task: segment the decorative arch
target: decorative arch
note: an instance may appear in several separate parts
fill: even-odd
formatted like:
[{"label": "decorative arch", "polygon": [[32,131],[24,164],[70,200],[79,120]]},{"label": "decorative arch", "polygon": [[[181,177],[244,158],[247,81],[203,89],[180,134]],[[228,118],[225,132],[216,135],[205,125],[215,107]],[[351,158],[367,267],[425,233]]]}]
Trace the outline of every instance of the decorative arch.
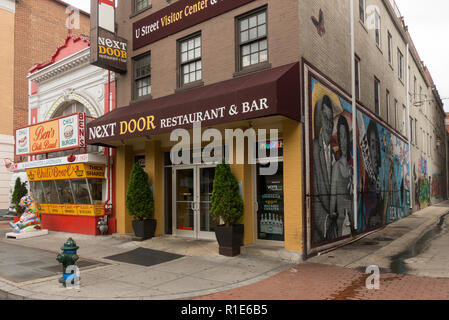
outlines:
[{"label": "decorative arch", "polygon": [[66,92],[66,93],[58,98],[52,105],[47,112],[45,116],[44,121],[50,120],[54,114],[55,114],[59,107],[60,107],[64,104],[70,101],[76,101],[80,103],[85,106],[87,110],[89,110],[90,114],[94,117],[99,117],[100,115],[97,109],[92,102],[91,102],[86,98],[79,94],[74,92]]}]

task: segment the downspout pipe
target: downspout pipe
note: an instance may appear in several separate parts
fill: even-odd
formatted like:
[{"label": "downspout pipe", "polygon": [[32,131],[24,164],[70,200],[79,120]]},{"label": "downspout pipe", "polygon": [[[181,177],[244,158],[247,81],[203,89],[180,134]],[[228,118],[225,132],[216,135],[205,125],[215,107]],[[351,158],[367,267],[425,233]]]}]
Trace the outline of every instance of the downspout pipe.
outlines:
[{"label": "downspout pipe", "polygon": [[[110,162],[111,152],[110,148],[106,148],[105,153],[107,156],[107,198],[104,205],[105,207],[105,212],[108,212],[111,208],[112,207],[110,201],[111,203],[111,164]],[[111,71],[108,70],[108,85],[107,100],[106,98],[107,105],[105,105],[105,109],[104,112],[105,114],[110,112],[111,110]]]},{"label": "downspout pipe", "polygon": [[409,43],[407,43],[406,50],[407,50],[406,63],[407,80],[406,81],[406,93],[407,115],[407,121],[404,123],[408,123],[408,132],[409,132],[408,136],[409,152],[408,150],[409,174],[409,187],[410,193],[409,192],[410,203],[409,205],[411,212],[413,208],[413,189],[412,172],[411,159],[412,143],[411,145],[412,134],[410,118],[410,99],[409,95],[410,89],[410,71],[408,67],[409,65],[409,60],[410,54],[409,47]]},{"label": "downspout pipe", "polygon": [[351,57],[350,55],[351,63],[351,85],[352,107],[352,127],[353,155],[353,205],[354,223],[354,227],[357,231],[358,226],[357,203],[358,192],[357,183],[358,179],[357,164],[357,124],[356,120],[357,116],[356,100],[355,73],[355,38],[354,29],[354,0],[350,0],[350,37]]}]

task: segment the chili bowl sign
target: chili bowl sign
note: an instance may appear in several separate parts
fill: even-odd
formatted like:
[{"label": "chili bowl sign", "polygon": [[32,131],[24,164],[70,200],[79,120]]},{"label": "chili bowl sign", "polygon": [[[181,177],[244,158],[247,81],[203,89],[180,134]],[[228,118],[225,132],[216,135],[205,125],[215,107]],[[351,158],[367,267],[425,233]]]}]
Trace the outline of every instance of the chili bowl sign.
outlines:
[{"label": "chili bowl sign", "polygon": [[77,113],[71,115],[21,128],[16,130],[15,135],[15,150],[16,156],[23,156],[39,154],[65,150],[85,147],[85,130],[86,126],[84,113]]}]

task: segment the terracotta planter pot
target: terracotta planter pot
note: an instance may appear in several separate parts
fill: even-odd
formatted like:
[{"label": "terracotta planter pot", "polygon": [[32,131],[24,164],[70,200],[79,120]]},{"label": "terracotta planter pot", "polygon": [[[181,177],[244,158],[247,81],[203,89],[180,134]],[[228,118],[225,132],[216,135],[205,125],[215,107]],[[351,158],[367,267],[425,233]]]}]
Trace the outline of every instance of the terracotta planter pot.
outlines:
[{"label": "terracotta planter pot", "polygon": [[240,248],[243,243],[244,225],[240,224],[238,225],[234,225],[230,227],[223,225],[217,226],[215,232],[217,240],[219,244],[219,254],[221,255],[228,256],[232,257],[240,254]]}]

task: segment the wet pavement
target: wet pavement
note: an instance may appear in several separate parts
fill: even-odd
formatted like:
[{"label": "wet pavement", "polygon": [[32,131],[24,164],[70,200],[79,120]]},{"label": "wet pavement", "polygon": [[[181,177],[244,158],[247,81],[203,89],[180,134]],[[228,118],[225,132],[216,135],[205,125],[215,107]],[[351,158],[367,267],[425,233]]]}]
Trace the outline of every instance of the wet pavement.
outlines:
[{"label": "wet pavement", "polygon": [[[312,258],[305,262],[257,283],[199,298],[199,300],[345,300],[449,300],[449,294],[449,234],[447,230],[449,226],[449,201],[420,211],[411,216],[390,225],[353,243]],[[372,265],[378,266],[380,272],[377,290],[374,286],[375,282],[372,271],[366,269]]]},{"label": "wet pavement", "polygon": [[[96,237],[53,232],[46,236],[18,241],[3,238],[8,229],[0,229],[0,299],[130,299],[137,300],[144,299],[255,300],[394,300],[449,299],[449,233],[446,232],[449,222],[445,215],[449,212],[449,201],[429,207],[373,233],[366,235],[350,244],[318,255],[298,264],[271,258],[256,257],[243,254],[232,258],[219,256],[217,243],[213,241],[200,241],[169,237],[159,237],[141,242],[134,242],[122,237],[101,236]],[[50,274],[56,271],[55,259],[61,245],[70,236],[74,237],[80,247],[78,254],[83,260],[94,263],[81,270],[81,286],[77,289],[64,289],[57,281],[60,275]],[[132,252],[144,252],[149,255],[158,254],[162,263],[148,265]],[[373,275],[365,269],[372,265],[378,266],[380,273],[379,288],[368,289],[373,282]],[[8,256],[14,247],[18,256],[12,258]],[[13,268],[19,273],[20,278],[12,278]],[[164,260],[168,256],[174,259]]]}]

